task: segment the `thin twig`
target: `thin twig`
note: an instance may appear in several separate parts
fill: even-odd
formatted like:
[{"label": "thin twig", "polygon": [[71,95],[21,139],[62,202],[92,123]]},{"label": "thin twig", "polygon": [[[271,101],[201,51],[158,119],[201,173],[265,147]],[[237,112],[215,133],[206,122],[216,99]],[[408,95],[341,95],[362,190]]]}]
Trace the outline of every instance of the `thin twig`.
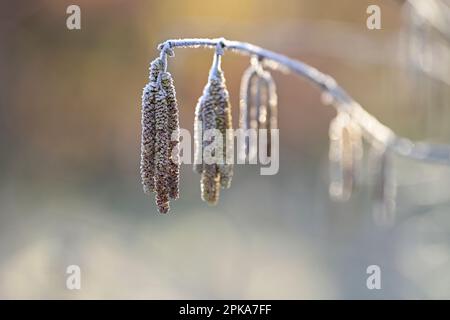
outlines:
[{"label": "thin twig", "polygon": [[308,80],[320,88],[329,98],[330,102],[337,110],[345,112],[350,116],[352,120],[359,124],[363,131],[364,137],[371,142],[375,141],[397,154],[414,160],[444,164],[450,166],[450,145],[444,144],[433,144],[422,142],[415,142],[409,139],[397,135],[389,128],[381,123],[340,87],[333,78],[302,62],[260,47],[244,42],[226,40],[222,38],[216,39],[184,39],[168,40],[158,46],[161,51],[161,56],[165,61],[166,55],[172,55],[172,48],[195,48],[199,47],[212,48],[216,49],[219,44],[224,49],[246,55],[255,56],[264,61],[265,65],[275,70],[280,70],[294,73]]}]

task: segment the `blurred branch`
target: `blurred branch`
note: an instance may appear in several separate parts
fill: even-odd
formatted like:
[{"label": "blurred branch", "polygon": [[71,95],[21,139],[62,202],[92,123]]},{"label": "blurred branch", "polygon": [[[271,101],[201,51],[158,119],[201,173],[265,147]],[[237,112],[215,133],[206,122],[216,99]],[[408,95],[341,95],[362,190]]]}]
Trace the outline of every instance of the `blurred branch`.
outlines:
[{"label": "blurred branch", "polygon": [[167,54],[172,55],[172,48],[196,48],[201,47],[216,48],[220,46],[220,48],[246,55],[255,56],[262,60],[266,66],[276,70],[295,73],[301,77],[305,78],[317,86],[323,91],[324,100],[332,105],[339,111],[347,113],[363,130],[364,137],[372,143],[374,142],[380,144],[399,155],[416,160],[450,165],[450,145],[439,145],[420,142],[415,142],[403,137],[398,136],[389,128],[378,121],[375,117],[370,114],[357,102],[339,86],[333,78],[304,63],[248,43],[223,39],[223,37],[218,39],[188,39],[168,40],[160,44],[158,47],[161,51],[161,57],[163,61],[167,61]]}]

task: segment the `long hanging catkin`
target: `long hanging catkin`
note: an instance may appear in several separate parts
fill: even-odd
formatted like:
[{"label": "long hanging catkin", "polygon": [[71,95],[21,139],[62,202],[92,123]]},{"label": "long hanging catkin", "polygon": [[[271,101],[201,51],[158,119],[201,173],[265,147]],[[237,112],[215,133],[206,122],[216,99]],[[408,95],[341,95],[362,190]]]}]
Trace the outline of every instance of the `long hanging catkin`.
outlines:
[{"label": "long hanging catkin", "polygon": [[[270,73],[262,68],[261,62],[253,59],[252,64],[247,68],[242,77],[240,91],[240,119],[239,123],[241,129],[267,129],[267,155],[270,156],[271,152],[271,140],[270,129],[277,129],[277,101],[276,86]],[[249,143],[247,140],[242,147],[244,148],[243,153],[250,158],[249,151]]]},{"label": "long hanging catkin", "polygon": [[150,63],[149,83],[144,88],[142,97],[141,124],[142,128],[141,137],[141,159],[140,166],[141,180],[143,185],[143,189],[146,194],[153,192],[155,188],[154,180],[155,154],[155,140],[156,132],[155,121],[156,99],[159,90],[157,82],[158,77],[162,70],[163,65],[161,59],[158,58]]},{"label": "long hanging catkin", "polygon": [[170,141],[169,146],[169,168],[170,173],[168,177],[169,198],[176,199],[179,197],[179,172],[180,168],[179,159],[179,151],[178,147],[179,141],[179,115],[175,89],[172,77],[168,71],[161,74],[161,83],[166,95],[168,118],[168,124],[167,124]]},{"label": "long hanging catkin", "polygon": [[140,169],[143,188],[145,193],[156,192],[156,201],[159,213],[167,213],[169,210],[169,198],[177,199],[179,195],[179,158],[178,154],[179,130],[178,109],[172,77],[169,73],[164,71],[164,63],[161,58],[157,58],[151,64],[150,68],[149,83],[145,86],[142,101],[142,125],[141,148],[141,164]]},{"label": "long hanging catkin", "polygon": [[156,96],[155,124],[156,126],[155,149],[155,181],[156,201],[158,208],[161,213],[167,213],[169,209],[169,187],[170,165],[170,139],[168,129],[168,105],[165,94],[161,89]]},{"label": "long hanging catkin", "polygon": [[[194,127],[195,145],[194,171],[201,173],[201,191],[202,199],[210,204],[217,204],[219,197],[220,187],[227,188],[230,186],[233,173],[233,166],[232,162],[233,152],[233,139],[231,109],[228,92],[225,85],[225,80],[223,73],[220,69],[220,55],[216,54],[214,62],[211,69],[207,85],[205,87],[196,107]],[[206,157],[204,150],[214,142],[220,150],[214,150],[212,154]],[[216,140],[216,134],[220,134],[222,139]],[[218,142],[222,142],[221,146]]]}]

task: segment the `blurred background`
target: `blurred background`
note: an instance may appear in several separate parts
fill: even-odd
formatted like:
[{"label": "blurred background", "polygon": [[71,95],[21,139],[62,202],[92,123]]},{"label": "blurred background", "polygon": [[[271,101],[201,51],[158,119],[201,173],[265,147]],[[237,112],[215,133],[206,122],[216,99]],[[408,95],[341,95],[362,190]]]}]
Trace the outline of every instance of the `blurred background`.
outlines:
[{"label": "blurred background", "polygon": [[[172,202],[170,215],[158,215],[153,199],[143,194],[139,174],[141,93],[148,76],[148,63],[158,55],[157,44],[169,38],[218,37],[249,42],[303,61],[333,76],[360,104],[397,133],[417,140],[450,143],[450,106],[449,1],[423,1],[407,3],[392,0],[200,1],[105,1],[71,1],[2,1],[0,5],[0,298],[63,299],[99,298],[152,299],[206,298],[217,299],[301,299],[450,298],[450,168],[398,158],[394,159],[398,184],[396,222],[390,227],[376,225],[372,219],[373,199],[369,174],[364,175],[363,183],[346,203],[334,203],[328,196],[328,126],[336,111],[320,103],[320,92],[301,78],[273,72],[279,95],[280,169],[276,176],[259,176],[259,166],[237,166],[231,189],[222,192],[218,207],[210,207],[201,201],[199,178],[188,164],[181,167],[181,199]],[[213,53],[204,49],[177,49],[168,67],[174,78],[180,107],[181,127],[192,130],[195,104],[205,85]],[[237,126],[240,78],[250,59],[227,52],[222,61],[232,101],[234,122]],[[72,3],[81,7],[81,30],[66,29],[66,8]],[[72,264],[81,266],[81,290],[66,289],[66,267]],[[372,3],[381,7],[382,30],[367,30],[367,8]],[[366,267],[380,265],[382,290],[366,289]]]}]

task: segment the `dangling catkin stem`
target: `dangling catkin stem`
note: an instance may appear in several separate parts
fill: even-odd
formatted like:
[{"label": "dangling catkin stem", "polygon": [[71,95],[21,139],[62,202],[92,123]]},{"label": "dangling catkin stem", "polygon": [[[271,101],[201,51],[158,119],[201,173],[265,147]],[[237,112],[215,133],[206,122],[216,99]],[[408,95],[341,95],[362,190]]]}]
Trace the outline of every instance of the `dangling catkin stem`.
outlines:
[{"label": "dangling catkin stem", "polygon": [[[270,73],[263,70],[260,59],[256,58],[252,58],[252,63],[246,70],[243,75],[241,82],[240,93],[240,119],[239,123],[241,129],[267,129],[267,155],[270,156],[271,152],[271,140],[270,129],[277,129],[277,101],[276,86]],[[249,157],[249,145],[247,139],[243,147],[244,154]]]}]

